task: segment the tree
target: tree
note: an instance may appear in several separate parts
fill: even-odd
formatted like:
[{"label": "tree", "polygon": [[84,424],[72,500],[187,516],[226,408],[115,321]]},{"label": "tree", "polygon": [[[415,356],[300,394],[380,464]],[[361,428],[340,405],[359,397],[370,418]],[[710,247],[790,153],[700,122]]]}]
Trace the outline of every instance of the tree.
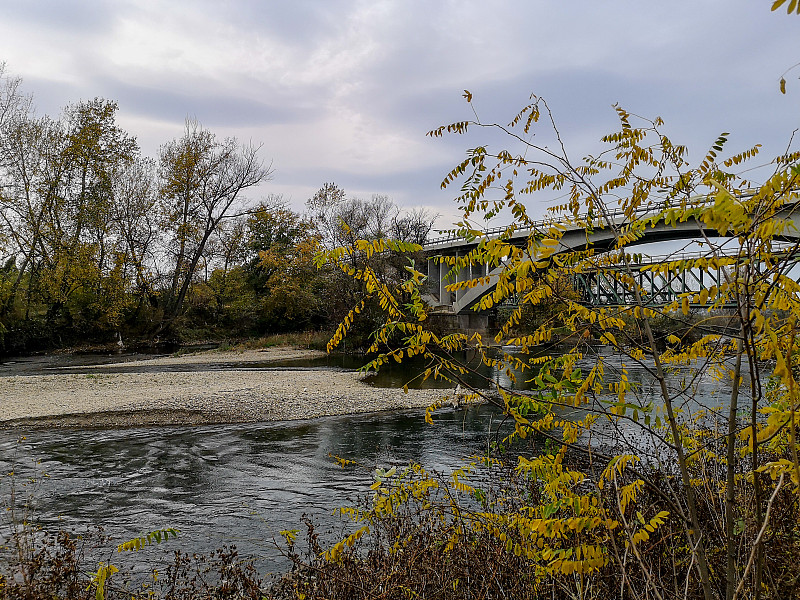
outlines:
[{"label": "tree", "polygon": [[242,193],[270,178],[272,170],[258,158],[259,146],[247,145],[242,147],[235,139],[217,140],[215,135],[195,121],[187,120],[184,136],[161,147],[160,176],[162,182],[160,191],[163,225],[168,233],[171,258],[171,281],[164,295],[164,317],[159,330],[168,329],[180,313],[188,290],[209,240],[223,220],[230,218],[238,203],[243,200]]},{"label": "tree", "polygon": [[69,322],[73,318],[66,306],[75,292],[82,295],[73,309],[80,314],[85,324],[91,325],[107,320],[111,326],[119,324],[127,285],[121,276],[124,266],[120,260],[118,231],[113,230],[115,202],[114,183],[138,156],[139,149],[135,139],[116,125],[117,103],[97,98],[70,106],[65,110],[57,176],[50,185],[54,192],[54,199],[49,205],[47,239],[50,249],[45,261],[41,289],[50,305],[51,318],[64,310]]},{"label": "tree", "polygon": [[[219,294],[225,297],[228,273],[246,253],[233,247],[242,240],[246,210],[243,192],[270,177],[270,170],[258,157],[258,148],[229,139],[222,141],[196,123],[187,122],[185,136],[164,146],[158,163],[141,157],[135,139],[116,125],[117,103],[99,98],[68,106],[58,120],[34,115],[30,98],[21,94],[20,80],[6,76],[0,67],[0,302],[0,327],[13,323],[21,338],[27,337],[23,330],[39,330],[35,335],[59,339],[67,332],[66,343],[77,333],[102,339],[125,324],[135,333],[143,333],[140,324],[146,322],[150,332],[167,330],[181,312],[196,275],[202,271],[207,284],[214,269],[223,268],[215,278]],[[238,228],[225,226],[239,214]]]},{"label": "tree", "polygon": [[5,62],[0,62],[0,136],[6,136],[8,129],[20,120],[32,114],[32,96],[23,94],[21,90],[22,79],[18,77],[12,77],[6,74],[6,66]]},{"label": "tree", "polygon": [[346,201],[345,191],[333,183],[326,183],[306,203],[310,218],[322,237],[322,241],[329,250],[343,244],[337,243],[341,236],[341,223],[337,213]]},{"label": "tree", "polygon": [[369,201],[355,197],[348,198],[344,190],[332,183],[326,183],[307,203],[311,220],[320,233],[323,245],[329,249],[344,246],[352,246],[358,239],[373,239],[390,238],[422,244],[427,238],[438,216],[423,208],[415,208],[405,211],[396,205],[388,196],[374,193]]},{"label": "tree", "polygon": [[301,242],[311,236],[317,236],[317,232],[310,221],[287,207],[281,196],[270,196],[249,213],[246,225],[247,229],[246,242],[248,253],[245,261],[252,266],[257,266],[261,254],[265,252],[274,251],[280,254],[290,253]]},{"label": "tree", "polygon": [[[520,148],[492,151],[477,145],[444,179],[444,187],[459,182],[462,218],[457,231],[480,242],[467,257],[445,259],[454,272],[475,263],[499,266],[498,286],[484,295],[475,310],[487,310],[516,294],[520,303],[498,330],[494,344],[521,346],[522,355],[491,354],[480,335],[454,334],[441,337],[426,329],[427,308],[420,299],[424,273],[412,270],[403,282],[384,282],[370,266],[347,270],[354,250],[344,247],[325,256],[364,285],[364,298],[342,321],[328,348],[342,342],[364,301],[377,300],[386,316],[369,351],[378,354],[365,368],[375,370],[387,361],[422,355],[429,363],[421,377],[447,377],[466,388],[465,368],[451,352],[469,345],[482,354],[484,362],[530,381],[535,390],[526,395],[499,386],[497,397],[475,388],[471,395],[497,404],[515,424],[502,445],[517,450],[516,467],[536,492],[523,497],[508,489],[487,506],[485,493],[456,479],[452,489],[470,495],[483,511],[451,502],[448,549],[485,538],[526,559],[536,586],[582,596],[609,579],[623,597],[783,597],[794,576],[786,566],[800,558],[795,516],[800,495],[800,464],[797,451],[800,355],[797,316],[800,312],[800,288],[790,275],[800,252],[800,242],[792,230],[791,212],[800,200],[800,152],[790,152],[773,160],[773,171],[759,184],[747,178],[744,163],[758,153],[757,147],[721,159],[727,136],[723,133],[697,165],[688,164],[686,150],[665,136],[661,120],[644,121],[616,107],[621,129],[602,138],[609,150],[574,165],[561,143],[554,147],[537,144],[543,124],[554,122],[544,101],[536,97],[506,126],[477,120],[454,123],[431,131],[431,136],[487,129],[505,132]],[[646,229],[660,223],[696,223],[700,254],[638,267],[628,249],[641,240]],[[709,289],[683,292],[668,306],[653,305],[639,272],[652,271],[680,276],[696,269],[719,270],[723,278]],[[586,306],[558,284],[592,271],[623,286],[634,300],[623,306]],[[699,379],[724,381],[727,395],[723,410],[691,410]],[[680,321],[699,315],[700,337],[669,336],[666,348],[655,341],[653,319]],[[564,306],[528,335],[513,332],[525,310],[557,298]],[[500,237],[490,237],[470,225],[474,214],[508,214],[513,222]],[[526,213],[527,197],[547,195],[566,199],[551,208],[552,218],[538,223]],[[571,333],[572,347],[545,357],[535,350],[563,327]],[[729,306],[736,327],[723,336],[709,326],[715,312]],[[656,385],[654,398],[627,377],[632,364],[650,373]],[[565,225],[586,228],[586,245],[575,249],[561,245]],[[518,444],[527,438],[551,440],[557,451],[528,451]],[[784,557],[777,560],[763,548],[769,538],[796,540],[780,547]],[[382,251],[388,244],[363,241],[352,246],[360,251]],[[593,337],[616,353],[618,362],[595,352]],[[413,502],[411,482],[399,481],[387,489],[406,490],[405,501]],[[393,513],[391,502],[364,514],[366,519]],[[610,234],[611,248],[594,245],[595,231]],[[448,286],[452,291],[483,284],[477,279]],[[513,231],[531,230],[521,244],[512,240]],[[589,366],[580,367],[584,355],[597,357]],[[564,417],[577,408],[585,417]],[[588,458],[571,463],[573,452]]]},{"label": "tree", "polygon": [[13,309],[21,282],[43,252],[42,242],[45,220],[50,212],[49,208],[55,197],[50,174],[59,170],[52,169],[57,155],[57,126],[47,119],[35,120],[24,115],[25,117],[5,126],[3,134],[2,160],[4,181],[1,213],[7,238],[10,242],[7,247],[7,260],[13,261],[16,273],[5,289],[1,312],[4,317]]},{"label": "tree", "polygon": [[130,283],[132,293],[136,296],[137,306],[131,316],[131,321],[136,321],[145,302],[152,304],[156,300],[157,244],[160,231],[156,214],[157,210],[156,168],[154,160],[138,158],[126,166],[114,180],[114,202],[112,220],[113,226],[118,233],[121,250],[124,254],[125,277]]},{"label": "tree", "polygon": [[[35,139],[26,139],[30,129],[26,127],[32,116],[32,99],[20,92],[21,79],[7,76],[5,72],[5,63],[0,63],[0,197],[2,221],[0,225],[0,246],[3,252],[2,261],[4,265],[0,301],[0,317],[5,316],[13,303],[24,269],[17,268],[17,258],[22,249],[22,234],[19,222],[20,214],[18,214],[20,196],[28,196],[32,175],[26,168],[19,169],[20,164],[27,165],[28,154],[36,149]],[[26,183],[20,186],[20,179]]]},{"label": "tree", "polygon": [[[393,239],[410,244],[424,242],[432,228],[437,216],[424,209],[401,210],[387,195],[373,194],[370,200],[346,196],[345,192],[332,183],[326,183],[307,203],[313,224],[320,233],[322,248],[331,251],[337,248],[345,249],[346,265],[340,264],[338,268],[330,269],[325,273],[325,304],[330,322],[338,322],[359,302],[364,290],[364,282],[353,280],[350,273],[367,269],[386,284],[396,284],[406,276],[405,268],[421,256],[405,255],[387,247],[381,252],[376,252],[370,247],[361,245],[363,240],[375,241]],[[363,305],[364,317],[359,324],[360,334],[354,338],[365,339],[368,333],[383,317],[370,302]]]},{"label": "tree", "polygon": [[[247,246],[245,217],[241,215],[221,222],[206,247],[202,262],[204,276],[193,285],[193,297],[190,310],[196,313],[202,304],[197,298],[209,302],[207,321],[224,330],[240,332],[253,324],[255,297],[254,290],[248,284],[248,278],[244,266],[248,253]],[[204,297],[207,291],[210,298]]]},{"label": "tree", "polygon": [[126,287],[121,279],[117,248],[119,232],[113,231],[114,181],[139,152],[135,141],[115,125],[116,103],[97,99],[68,107],[61,121],[34,117],[29,110],[6,120],[3,132],[2,157],[3,176],[6,182],[3,198],[3,219],[13,243],[15,273],[7,288],[0,313],[7,316],[15,306],[21,284],[26,281],[26,315],[34,296],[46,304],[48,317],[51,321],[61,315],[71,324],[74,315],[88,310],[83,316],[84,325],[108,319],[112,323],[118,323],[121,297]]},{"label": "tree", "polygon": [[273,197],[259,205],[250,215],[247,222],[248,247],[252,257],[246,262],[251,282],[258,295],[260,328],[264,331],[301,330],[321,325],[322,320],[322,309],[319,297],[323,283],[319,273],[315,267],[314,258],[319,246],[320,236],[311,222],[285,206],[280,197]]}]

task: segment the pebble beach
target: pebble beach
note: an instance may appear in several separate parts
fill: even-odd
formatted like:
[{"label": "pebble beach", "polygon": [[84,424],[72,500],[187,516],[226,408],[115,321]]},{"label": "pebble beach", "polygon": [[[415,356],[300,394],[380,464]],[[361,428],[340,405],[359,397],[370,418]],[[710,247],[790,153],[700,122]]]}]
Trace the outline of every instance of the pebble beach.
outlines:
[{"label": "pebble beach", "polygon": [[[0,427],[36,426],[49,427],[129,427],[151,425],[187,425],[308,419],[317,417],[426,407],[442,398],[448,392],[441,390],[411,390],[376,388],[364,383],[360,373],[332,370],[247,370],[247,363],[275,362],[322,355],[316,351],[288,348],[219,352],[215,351],[126,362],[122,366],[131,372],[104,373],[99,367],[96,373],[15,375],[0,377]],[[199,365],[208,364],[210,371],[136,372],[144,367]],[[225,364],[236,364],[235,368],[226,368]]]}]

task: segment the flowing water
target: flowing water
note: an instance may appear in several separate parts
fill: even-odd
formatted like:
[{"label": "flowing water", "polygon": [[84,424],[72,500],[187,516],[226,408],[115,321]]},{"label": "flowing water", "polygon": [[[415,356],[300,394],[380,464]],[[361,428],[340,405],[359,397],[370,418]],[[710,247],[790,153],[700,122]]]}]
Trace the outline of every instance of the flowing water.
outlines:
[{"label": "flowing water", "polygon": [[341,529],[342,525],[331,511],[367,492],[372,481],[372,470],[358,467],[340,468],[329,455],[353,458],[369,467],[407,464],[411,460],[422,462],[427,468],[446,471],[458,465],[461,458],[485,448],[487,428],[498,416],[486,406],[441,412],[434,426],[426,425],[420,411],[317,419],[312,421],[215,426],[110,430],[0,430],[0,472],[16,474],[0,482],[6,495],[13,482],[20,501],[33,498],[33,520],[50,529],[60,527],[82,531],[90,524],[102,525],[117,543],[156,529],[170,527],[180,529],[179,547],[194,551],[210,551],[224,544],[236,544],[242,555],[255,556],[270,567],[283,565],[271,541],[283,529],[301,528],[301,516],[308,515],[323,528]]},{"label": "flowing water", "polygon": [[[281,422],[210,426],[98,430],[94,429],[0,429],[0,474],[16,473],[0,479],[0,492],[6,505],[11,484],[16,488],[18,503],[32,498],[33,520],[50,529],[60,527],[81,531],[90,525],[102,525],[117,543],[155,529],[172,527],[180,530],[179,548],[195,551],[210,551],[224,544],[236,544],[243,555],[258,557],[261,565],[277,569],[286,567],[271,541],[284,529],[301,528],[301,516],[311,516],[323,529],[341,530],[344,526],[331,511],[368,492],[374,466],[403,465],[414,459],[430,470],[448,471],[460,464],[461,458],[485,450],[489,431],[495,431],[502,417],[492,407],[474,407],[441,411],[434,426],[426,425],[420,411],[323,418],[300,422]],[[3,366],[5,373],[80,372],[80,364],[104,364],[108,370],[124,369],[125,356],[97,358],[28,359]],[[322,359],[279,364],[245,365],[254,369],[295,368],[300,369],[353,368],[359,365],[349,359]],[[371,383],[388,387],[405,384],[411,375],[408,367],[387,369]],[[714,404],[719,385],[701,382],[693,401],[708,407]],[[640,384],[640,395],[646,400],[653,395],[653,382],[645,370],[631,369],[630,378]],[[340,469],[329,455],[358,460],[365,468]],[[486,379],[510,386],[508,375],[483,368]],[[584,360],[583,368],[589,368],[596,358]],[[526,387],[521,377],[516,386]]]}]

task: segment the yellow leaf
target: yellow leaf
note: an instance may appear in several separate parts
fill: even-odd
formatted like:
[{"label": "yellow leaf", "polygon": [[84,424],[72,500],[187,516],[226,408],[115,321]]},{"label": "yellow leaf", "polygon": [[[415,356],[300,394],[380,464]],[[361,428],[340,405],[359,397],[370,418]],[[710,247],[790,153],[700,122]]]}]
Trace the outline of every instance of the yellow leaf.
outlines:
[{"label": "yellow leaf", "polygon": [[776,366],[774,372],[775,375],[782,378],[785,378],[789,376],[789,372],[784,359],[780,352],[777,349],[775,353],[776,357]]},{"label": "yellow leaf", "polygon": [[604,332],[602,336],[602,337],[607,339],[609,343],[615,346],[618,346],[617,341],[613,335],[609,332]]}]

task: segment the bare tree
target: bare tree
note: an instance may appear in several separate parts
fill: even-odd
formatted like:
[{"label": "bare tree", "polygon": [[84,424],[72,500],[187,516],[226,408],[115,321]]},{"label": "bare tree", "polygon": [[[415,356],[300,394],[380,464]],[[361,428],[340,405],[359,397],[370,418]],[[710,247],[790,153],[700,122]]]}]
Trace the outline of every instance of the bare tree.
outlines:
[{"label": "bare tree", "polygon": [[[375,194],[368,200],[355,197],[348,198],[343,190],[332,183],[326,183],[307,203],[312,222],[319,232],[322,247],[327,250],[344,247],[349,270],[355,272],[367,268],[380,280],[387,283],[394,283],[406,277],[410,256],[391,251],[376,253],[363,252],[358,242],[364,240],[390,239],[423,244],[437,216],[424,209],[405,211],[399,207],[387,195]],[[326,273],[323,294],[325,298],[323,304],[330,320],[339,322],[357,302],[363,292],[363,282],[356,281],[342,269],[333,269]],[[370,314],[376,318],[378,314],[372,306],[367,306],[365,314],[366,330],[377,325],[377,321],[370,321]]]},{"label": "bare tree", "polygon": [[130,279],[141,300],[145,298],[151,300],[155,298],[153,279],[157,264],[155,246],[160,234],[156,215],[157,193],[156,168],[153,160],[140,158],[132,162],[118,174],[114,182],[113,226],[125,257],[126,279]]},{"label": "bare tree", "polygon": [[32,113],[32,96],[23,94],[20,89],[22,79],[18,77],[10,77],[5,73],[6,66],[4,62],[0,62],[0,132],[8,124],[16,120],[22,115],[28,115]]},{"label": "bare tree", "polygon": [[427,209],[423,208],[415,208],[403,213],[398,213],[393,217],[391,225],[390,236],[393,238],[401,241],[414,243],[422,245],[426,242],[435,222],[439,215],[432,213]]},{"label": "bare tree", "polygon": [[244,190],[256,186],[271,177],[272,170],[257,156],[261,146],[241,145],[232,137],[220,142],[213,133],[203,128],[197,121],[187,120],[184,135],[161,148],[160,171],[161,185],[160,194],[163,222],[169,241],[172,271],[171,282],[165,295],[163,319],[158,331],[168,329],[180,313],[188,290],[209,240],[223,220],[230,217]]}]

